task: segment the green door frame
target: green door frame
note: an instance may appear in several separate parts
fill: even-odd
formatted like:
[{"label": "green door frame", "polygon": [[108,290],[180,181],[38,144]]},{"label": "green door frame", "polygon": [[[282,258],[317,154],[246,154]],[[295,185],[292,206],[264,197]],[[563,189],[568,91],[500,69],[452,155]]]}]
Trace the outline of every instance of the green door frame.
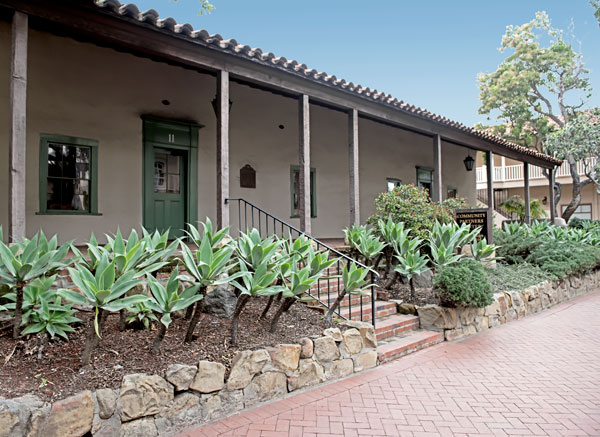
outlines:
[{"label": "green door frame", "polygon": [[[146,181],[154,178],[154,147],[187,151],[185,174],[187,179],[186,190],[186,200],[185,223],[197,225],[198,203],[198,195],[197,191],[198,183],[198,131],[202,126],[196,124],[174,121],[148,116],[142,116],[143,124],[143,161],[142,172],[143,202],[143,227],[153,227],[153,223],[148,223],[152,214],[152,199],[154,186]],[[151,171],[151,175],[146,173]]]}]

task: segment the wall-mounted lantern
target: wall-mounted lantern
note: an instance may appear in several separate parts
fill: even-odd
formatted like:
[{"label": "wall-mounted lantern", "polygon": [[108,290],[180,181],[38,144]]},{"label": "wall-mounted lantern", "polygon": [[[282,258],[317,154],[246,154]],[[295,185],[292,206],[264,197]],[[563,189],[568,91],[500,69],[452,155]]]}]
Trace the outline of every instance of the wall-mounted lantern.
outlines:
[{"label": "wall-mounted lantern", "polygon": [[469,155],[463,160],[465,167],[466,171],[472,171],[474,166],[475,161],[473,157],[470,156],[470,152]]}]

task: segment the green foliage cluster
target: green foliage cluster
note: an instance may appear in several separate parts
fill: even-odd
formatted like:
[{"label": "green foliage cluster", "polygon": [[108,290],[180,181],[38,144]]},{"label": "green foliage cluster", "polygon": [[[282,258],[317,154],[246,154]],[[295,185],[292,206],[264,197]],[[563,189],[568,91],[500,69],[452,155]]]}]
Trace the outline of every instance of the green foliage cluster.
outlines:
[{"label": "green foliage cluster", "polygon": [[570,241],[550,240],[541,244],[531,253],[527,259],[528,262],[535,264],[548,273],[560,279],[573,274],[584,273],[594,268],[600,264],[600,247],[594,246],[584,243],[578,243]]},{"label": "green foliage cluster", "polygon": [[600,263],[600,226],[594,222],[573,219],[571,228],[555,226],[547,222],[534,222],[531,226],[517,223],[505,224],[503,230],[497,230],[494,235],[497,243],[501,246],[498,251],[498,255],[502,257],[507,264],[517,264],[528,263],[538,267],[544,271],[547,279],[560,279],[572,274],[583,273],[597,267]]},{"label": "green foliage cluster", "polygon": [[516,264],[499,263],[492,267],[485,268],[487,278],[492,284],[494,291],[502,291],[521,290],[549,279],[550,280],[555,279],[538,266],[534,264],[523,262]]},{"label": "green foliage cluster", "polygon": [[454,264],[443,267],[435,277],[434,282],[434,288],[435,292],[440,298],[443,305],[450,306],[467,306],[484,307],[490,304],[492,300],[493,287],[487,277],[484,269],[481,263],[473,259],[468,258],[464,258]]},{"label": "green foliage cluster", "polygon": [[[133,323],[147,329],[152,324],[158,325],[152,351],[157,354],[174,314],[184,313],[189,322],[185,340],[191,341],[202,311],[201,303],[209,287],[221,284],[230,284],[238,290],[239,297],[232,324],[232,343],[235,343],[239,317],[249,299],[255,296],[270,296],[269,303],[262,316],[267,315],[274,296],[279,295],[281,303],[271,321],[271,331],[275,330],[279,318],[321,278],[337,260],[329,254],[315,249],[311,240],[303,236],[287,240],[272,236],[264,238],[254,229],[234,240],[228,236],[229,228],[215,229],[209,219],[201,225],[202,231],[189,225],[188,243],[178,239],[169,243],[168,232],[151,234],[144,230],[141,238],[135,230],[125,239],[119,230],[114,236],[106,235],[107,243],[101,246],[93,234],[83,251],[69,243],[58,248],[56,236],[48,240],[43,233],[8,246],[2,243],[2,230],[0,226],[0,284],[2,292],[0,310],[14,313],[14,336],[45,333],[52,338],[59,336],[68,340],[68,333],[74,331],[73,324],[81,321],[75,317],[74,305],[92,307],[94,316],[88,328],[82,359],[82,366],[89,364],[91,356],[103,334],[106,319],[109,313],[119,312],[123,323]],[[339,300],[347,293],[363,293],[370,285],[369,270],[351,262],[340,272],[344,290]],[[57,289],[55,273],[66,268],[75,287]],[[366,251],[378,253],[377,247],[382,246],[377,237],[359,240]],[[171,270],[170,277],[165,281],[158,276],[158,271]],[[76,257],[67,259],[69,247]]]},{"label": "green foliage cluster", "polygon": [[367,223],[375,227],[380,219],[387,220],[390,216],[395,223],[404,223],[405,227],[411,230],[413,236],[424,239],[428,237],[429,232],[433,227],[436,221],[443,223],[449,223],[453,221],[454,210],[467,207],[467,201],[460,198],[448,199],[441,203],[433,202],[429,196],[428,192],[410,184],[397,186],[391,191],[380,194],[375,201],[376,213],[368,219]]}]

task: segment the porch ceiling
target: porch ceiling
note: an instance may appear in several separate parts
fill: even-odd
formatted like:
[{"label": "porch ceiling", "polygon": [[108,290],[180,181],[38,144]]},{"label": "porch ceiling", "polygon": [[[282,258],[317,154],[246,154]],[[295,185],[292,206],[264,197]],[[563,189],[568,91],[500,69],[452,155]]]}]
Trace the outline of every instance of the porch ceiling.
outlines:
[{"label": "porch ceiling", "polygon": [[398,99],[388,94],[340,79],[333,75],[311,69],[297,61],[276,56],[272,53],[265,53],[260,49],[240,44],[234,39],[225,40],[218,34],[211,35],[205,30],[195,31],[190,24],[177,24],[173,18],[160,19],[155,10],[140,12],[134,4],[122,4],[115,0],[67,0],[49,3],[45,0],[0,0],[0,5],[22,11],[41,20],[36,25],[58,33],[86,39],[96,43],[208,72],[229,71],[233,80],[254,83],[266,89],[292,96],[306,94],[310,96],[311,100],[346,110],[354,108],[369,118],[432,136],[439,133],[444,141],[476,150],[487,151],[550,169],[562,162],[558,159],[518,145],[491,134],[467,126]]}]

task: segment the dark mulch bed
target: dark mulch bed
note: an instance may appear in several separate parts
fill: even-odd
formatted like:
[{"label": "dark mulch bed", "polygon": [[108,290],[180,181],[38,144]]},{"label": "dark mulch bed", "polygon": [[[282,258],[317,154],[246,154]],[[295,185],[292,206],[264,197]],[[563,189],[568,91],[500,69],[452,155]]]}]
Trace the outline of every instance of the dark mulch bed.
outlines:
[{"label": "dark mulch bed", "polygon": [[433,292],[433,288],[419,288],[415,290],[415,297],[413,298],[408,284],[403,284],[400,280],[395,282],[391,287],[385,287],[388,281],[386,280],[382,280],[377,283],[383,287],[383,289],[387,291],[389,299],[394,299],[401,300],[405,303],[413,304],[419,306],[423,306],[427,304],[435,304],[440,305],[440,298]]},{"label": "dark mulch bed", "polygon": [[[197,338],[190,345],[182,342],[188,323],[181,318],[174,319],[168,330],[162,345],[160,355],[154,355],[150,352],[156,329],[118,331],[118,313],[108,317],[102,338],[89,367],[80,370],[80,357],[83,349],[87,324],[92,314],[81,312],[75,315],[86,323],[76,326],[76,332],[69,334],[69,341],[54,340],[44,346],[42,358],[38,360],[39,338],[29,336],[15,342],[11,337],[11,331],[6,330],[0,333],[0,396],[12,398],[32,393],[47,401],[60,399],[85,389],[117,388],[125,374],[142,373],[162,375],[171,363],[197,364],[200,359],[221,362],[229,369],[233,357],[241,350],[256,349],[281,343],[292,343],[305,336],[318,335],[330,325],[325,321],[321,312],[297,303],[281,317],[276,334],[269,332],[270,319],[260,320],[260,315],[266,303],[266,298],[256,298],[249,301],[241,316],[237,346],[230,346],[230,331],[231,321],[204,314],[196,328]],[[4,362],[14,349],[14,353],[5,365]],[[270,311],[270,317],[275,311],[274,304]]]}]

